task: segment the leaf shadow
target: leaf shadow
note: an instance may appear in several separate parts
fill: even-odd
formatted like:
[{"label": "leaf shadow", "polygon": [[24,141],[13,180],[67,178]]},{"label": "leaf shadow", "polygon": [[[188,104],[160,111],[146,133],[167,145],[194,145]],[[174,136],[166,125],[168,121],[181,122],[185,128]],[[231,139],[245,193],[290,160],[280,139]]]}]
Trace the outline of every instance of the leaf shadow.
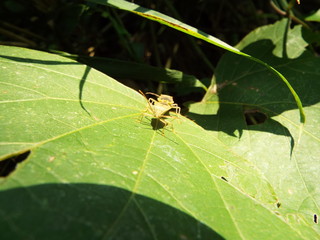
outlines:
[{"label": "leaf shadow", "polygon": [[91,67],[87,66],[86,65],[85,70],[79,84],[79,102],[82,109],[90,116],[91,116],[90,112],[87,110],[83,104],[82,100],[84,84],[85,84],[87,77],[91,69]]},{"label": "leaf shadow", "polygon": [[80,239],[137,239],[200,239],[224,239],[221,235],[190,216],[168,205],[144,196],[132,193],[123,189],[111,186],[80,183],[82,184],[45,184],[0,191],[0,200],[1,210],[0,227],[2,240],[17,239],[60,239]]},{"label": "leaf shadow", "polygon": [[[265,132],[285,136],[289,138],[291,147],[290,156],[291,156],[295,142],[292,134],[285,125],[271,118],[291,110],[298,108],[291,93],[287,87],[282,81],[263,66],[252,61],[232,53],[228,53],[220,60],[216,74],[216,79],[218,87],[219,105],[219,109],[216,115],[201,115],[190,113],[187,115],[205,129],[212,131],[220,131],[224,132],[230,136],[241,138],[242,134],[244,130],[251,130]],[[316,77],[320,72],[320,59],[316,58],[306,51],[299,56],[293,59],[286,57],[286,53],[282,52],[283,57],[277,57],[273,52],[275,47],[270,40],[260,40],[247,46],[243,51],[264,61],[278,70],[287,78],[299,96],[302,102],[304,107],[318,103],[320,99],[320,83]],[[260,124],[249,126],[245,123],[244,110],[247,106],[261,112],[267,116],[267,120]],[[297,120],[289,119],[299,125],[298,119],[299,115],[297,110]]]},{"label": "leaf shadow", "polygon": [[202,115],[193,113],[189,113],[188,116],[189,117],[205,129],[211,131],[221,131],[233,137],[240,139],[242,136],[245,130],[249,131],[253,131],[268,132],[277,135],[288,137],[290,140],[290,158],[292,155],[295,144],[294,138],[288,129],[284,126],[278,122],[268,117],[265,122],[259,124],[253,125],[247,125],[243,115],[239,114],[238,116],[235,116],[235,112],[227,114],[228,113],[221,113],[223,110],[219,110],[217,115]]},{"label": "leaf shadow", "polygon": [[0,54],[0,57],[3,58],[8,59],[13,61],[22,62],[31,63],[47,65],[79,65],[80,63],[74,61],[66,62],[59,61],[47,60],[42,60],[34,58],[27,58],[15,57],[11,56],[3,55]]}]

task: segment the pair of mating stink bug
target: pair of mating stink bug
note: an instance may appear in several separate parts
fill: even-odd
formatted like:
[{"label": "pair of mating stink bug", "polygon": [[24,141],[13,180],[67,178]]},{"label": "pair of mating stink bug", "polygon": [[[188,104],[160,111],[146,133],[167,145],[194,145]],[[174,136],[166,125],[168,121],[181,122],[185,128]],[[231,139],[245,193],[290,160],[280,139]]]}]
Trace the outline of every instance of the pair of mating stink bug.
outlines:
[{"label": "pair of mating stink bug", "polygon": [[146,96],[143,92],[139,90],[140,93],[144,96],[148,103],[147,109],[142,113],[142,116],[140,120],[141,121],[144,116],[148,116],[154,119],[158,122],[160,121],[163,125],[163,127],[167,126],[170,122],[169,122],[165,119],[172,118],[179,118],[176,116],[172,116],[168,114],[171,109],[175,110],[176,115],[180,115],[181,108],[175,103],[174,104],[173,97],[171,96],[162,94],[160,95],[153,93],[149,92],[145,93],[149,95],[154,95],[158,99],[148,98]]}]

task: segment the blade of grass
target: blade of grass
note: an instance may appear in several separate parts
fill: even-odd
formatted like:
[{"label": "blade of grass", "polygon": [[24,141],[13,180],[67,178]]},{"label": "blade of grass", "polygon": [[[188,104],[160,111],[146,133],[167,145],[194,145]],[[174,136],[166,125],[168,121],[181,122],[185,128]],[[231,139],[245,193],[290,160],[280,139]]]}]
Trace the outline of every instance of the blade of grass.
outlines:
[{"label": "blade of grass", "polygon": [[145,8],[133,3],[122,0],[88,0],[86,1],[94,2],[99,4],[112,6],[118,8],[122,10],[128,11],[146,18],[160,23],[185,33],[192,36],[210,43],[226,50],[245,57],[250,59],[264,66],[272,72],[278,77],[285,83],[292,94],[298,107],[300,114],[300,121],[303,125],[306,119],[301,100],[289,82],[281,73],[271,66],[261,60],[242,52],[236,48],[235,48],[215,37],[205,33],[189,25],[183,23],[177,20],[159,12]]}]

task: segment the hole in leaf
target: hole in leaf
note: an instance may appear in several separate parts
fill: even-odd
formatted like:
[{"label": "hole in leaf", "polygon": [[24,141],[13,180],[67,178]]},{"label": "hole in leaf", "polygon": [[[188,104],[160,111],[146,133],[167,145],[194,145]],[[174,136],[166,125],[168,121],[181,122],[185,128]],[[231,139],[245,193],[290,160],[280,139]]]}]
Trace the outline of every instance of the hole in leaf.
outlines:
[{"label": "hole in leaf", "polygon": [[29,155],[31,151],[29,151],[31,150],[27,151],[18,155],[12,156],[4,160],[0,161],[0,177],[5,177],[9,175],[9,174],[15,170],[17,164],[25,160]]},{"label": "hole in leaf", "polygon": [[267,119],[267,115],[259,110],[255,109],[245,109],[244,112],[244,114],[247,126],[248,125],[255,125],[264,123]]},{"label": "hole in leaf", "polygon": [[318,224],[318,218],[317,214],[314,214],[314,223]]},{"label": "hole in leaf", "polygon": [[281,203],[279,202],[276,203],[278,209],[279,208],[281,207]]}]

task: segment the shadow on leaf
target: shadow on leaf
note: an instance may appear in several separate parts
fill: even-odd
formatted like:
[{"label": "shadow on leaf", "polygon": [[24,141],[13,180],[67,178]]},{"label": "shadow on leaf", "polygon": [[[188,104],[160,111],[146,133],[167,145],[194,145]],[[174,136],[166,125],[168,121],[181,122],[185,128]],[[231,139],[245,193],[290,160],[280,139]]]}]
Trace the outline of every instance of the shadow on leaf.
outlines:
[{"label": "shadow on leaf", "polygon": [[91,184],[44,184],[35,186],[11,189],[0,192],[1,217],[0,223],[1,239],[70,239],[71,235],[73,239],[178,239],[211,239],[223,239],[221,236],[192,217],[174,208],[162,203],[140,195],[133,195],[128,191],[115,187]]},{"label": "shadow on leaf", "polygon": [[[201,115],[189,112],[188,117],[194,120],[205,129],[213,131],[222,131],[231,136],[240,138],[244,130],[248,130],[261,131],[289,137],[291,140],[291,152],[294,145],[294,139],[286,126],[274,120],[271,118],[291,110],[298,108],[291,93],[287,87],[282,81],[266,68],[260,64],[232,53],[228,53],[223,56],[218,65],[216,73],[216,77],[219,99],[219,109],[217,115]],[[270,40],[260,40],[247,46],[243,51],[264,61],[274,67],[286,77],[299,96],[302,102],[304,107],[318,103],[320,99],[320,83],[317,79],[320,72],[320,59],[313,56],[310,52],[306,51],[298,57],[293,59],[276,57],[273,53],[275,46]],[[264,114],[266,119],[259,124],[255,124],[251,125],[246,123],[246,109],[249,108]],[[296,123],[298,132],[299,120],[299,115],[297,110],[296,119],[289,119]],[[238,135],[234,133],[238,131]]]}]

